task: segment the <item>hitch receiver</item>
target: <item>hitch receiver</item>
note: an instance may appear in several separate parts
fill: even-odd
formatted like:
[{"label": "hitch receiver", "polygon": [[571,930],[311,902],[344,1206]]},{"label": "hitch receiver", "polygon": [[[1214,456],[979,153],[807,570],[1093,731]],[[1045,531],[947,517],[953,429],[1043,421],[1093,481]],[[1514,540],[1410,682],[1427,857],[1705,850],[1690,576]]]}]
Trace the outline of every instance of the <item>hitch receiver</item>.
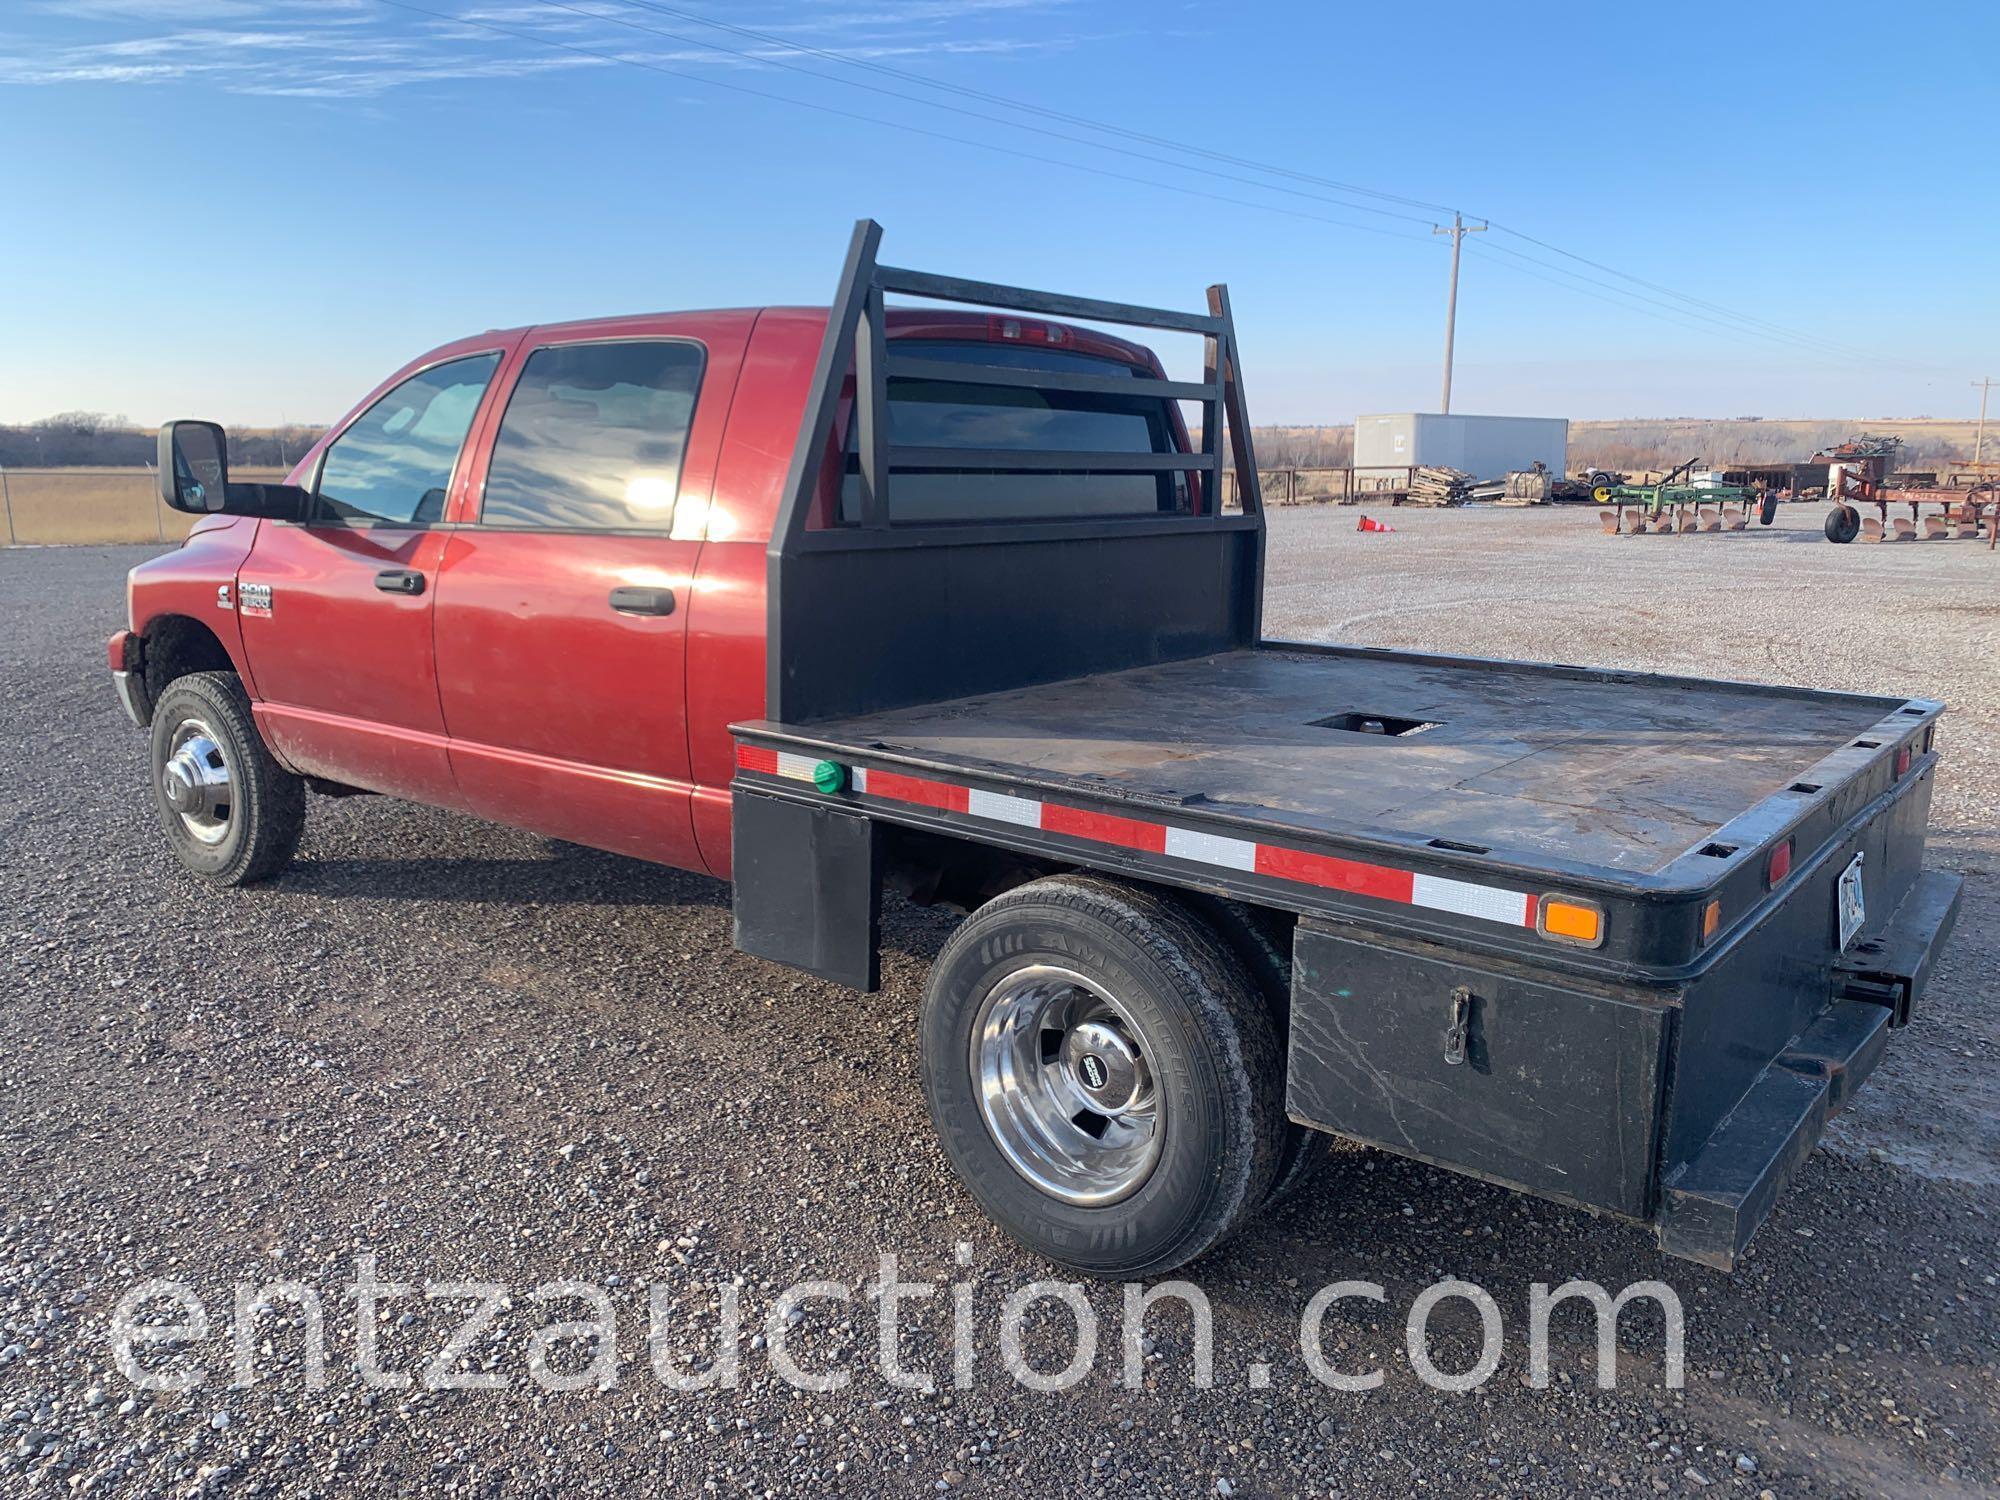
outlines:
[{"label": "hitch receiver", "polygon": [[1923,872],[1881,932],[1858,943],[1835,962],[1833,975],[1837,996],[1889,1008],[1893,1027],[1905,1026],[1927,982],[1938,951],[1951,932],[1957,918],[1963,878],[1940,870]]}]

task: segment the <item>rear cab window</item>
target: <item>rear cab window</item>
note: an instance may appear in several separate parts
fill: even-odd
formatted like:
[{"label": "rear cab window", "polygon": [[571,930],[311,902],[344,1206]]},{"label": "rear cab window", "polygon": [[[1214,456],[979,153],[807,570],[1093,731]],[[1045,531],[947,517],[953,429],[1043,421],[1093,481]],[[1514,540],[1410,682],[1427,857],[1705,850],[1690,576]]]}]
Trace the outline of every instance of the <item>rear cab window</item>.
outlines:
[{"label": "rear cab window", "polygon": [[[893,377],[887,384],[889,441],[899,447],[1047,452],[1162,454],[1185,451],[1172,408],[1165,398],[1009,388],[940,379]],[[887,492],[890,524],[1187,514],[1190,509],[1186,472],[1125,474],[940,467],[896,470]],[[932,362],[1154,378],[1152,371],[1116,358],[1061,348],[927,338],[891,340],[892,352]],[[851,422],[838,516],[843,525],[860,521],[860,488],[854,429]]]},{"label": "rear cab window", "polygon": [[543,346],[531,351],[509,397],[492,445],[479,524],[508,529],[664,531],[671,527],[687,442],[705,364],[704,347],[687,339],[641,338]]}]

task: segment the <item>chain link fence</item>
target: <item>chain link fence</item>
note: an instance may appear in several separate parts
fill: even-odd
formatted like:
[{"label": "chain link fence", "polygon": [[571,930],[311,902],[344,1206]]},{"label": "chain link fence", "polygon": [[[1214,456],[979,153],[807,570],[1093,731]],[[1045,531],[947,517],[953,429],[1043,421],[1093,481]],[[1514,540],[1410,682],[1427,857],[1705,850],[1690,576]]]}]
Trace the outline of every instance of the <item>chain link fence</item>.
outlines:
[{"label": "chain link fence", "polygon": [[[1413,471],[1410,467],[1341,467],[1259,468],[1259,484],[1267,506],[1318,503],[1353,503],[1366,499],[1395,499],[1408,491]],[[1235,480],[1232,472],[1224,471],[1224,508],[1235,508]]]}]

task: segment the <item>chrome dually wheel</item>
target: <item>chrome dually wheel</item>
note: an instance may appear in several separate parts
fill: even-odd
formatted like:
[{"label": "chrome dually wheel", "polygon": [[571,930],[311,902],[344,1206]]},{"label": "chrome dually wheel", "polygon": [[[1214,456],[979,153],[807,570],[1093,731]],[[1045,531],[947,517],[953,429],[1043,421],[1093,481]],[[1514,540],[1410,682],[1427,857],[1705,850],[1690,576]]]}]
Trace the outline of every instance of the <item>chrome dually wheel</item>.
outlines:
[{"label": "chrome dually wheel", "polygon": [[188,718],[171,730],[166,763],[160,771],[161,792],[168,806],[177,814],[190,836],[204,844],[219,844],[228,836],[233,794],[231,773],[227,758],[214,730],[200,718]]},{"label": "chrome dually wheel", "polygon": [[932,969],[919,1019],[920,1061],[927,1103],[946,1155],[959,1178],[998,1225],[1042,1256],[1084,1274],[1127,1278],[1162,1274],[1218,1244],[1265,1200],[1285,1141],[1283,1041],[1261,989],[1216,930],[1170,893],[1066,871],[1031,880],[985,902],[949,937]]},{"label": "chrome dually wheel", "polygon": [[1143,1038],[1129,1015],[1099,983],[1073,969],[1039,964],[1010,973],[984,998],[972,1031],[971,1061],[982,1118],[1010,1166],[1050,1196],[1081,1207],[1115,1204],[1139,1190],[1157,1163],[1164,1124],[1162,1098],[1154,1083]]},{"label": "chrome dually wheel", "polygon": [[171,848],[188,871],[220,885],[237,885],[271,876],[290,859],[303,827],[305,792],[303,780],[277,763],[259,734],[244,687],[233,673],[199,671],[175,679],[163,689],[154,708],[149,749],[152,799]]}]

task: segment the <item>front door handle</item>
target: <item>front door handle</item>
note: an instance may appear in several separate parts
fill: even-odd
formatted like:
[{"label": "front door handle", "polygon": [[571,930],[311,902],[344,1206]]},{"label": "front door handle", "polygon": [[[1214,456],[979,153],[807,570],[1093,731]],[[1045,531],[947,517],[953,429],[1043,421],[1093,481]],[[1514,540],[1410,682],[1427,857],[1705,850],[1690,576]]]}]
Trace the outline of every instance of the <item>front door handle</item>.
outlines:
[{"label": "front door handle", "polygon": [[385,592],[409,595],[421,595],[426,587],[426,576],[420,571],[408,569],[391,569],[376,573],[374,582],[377,589]]},{"label": "front door handle", "polygon": [[636,615],[665,616],[674,612],[675,600],[672,589],[649,587],[628,587],[613,588],[609,596],[610,607],[617,612]]}]

